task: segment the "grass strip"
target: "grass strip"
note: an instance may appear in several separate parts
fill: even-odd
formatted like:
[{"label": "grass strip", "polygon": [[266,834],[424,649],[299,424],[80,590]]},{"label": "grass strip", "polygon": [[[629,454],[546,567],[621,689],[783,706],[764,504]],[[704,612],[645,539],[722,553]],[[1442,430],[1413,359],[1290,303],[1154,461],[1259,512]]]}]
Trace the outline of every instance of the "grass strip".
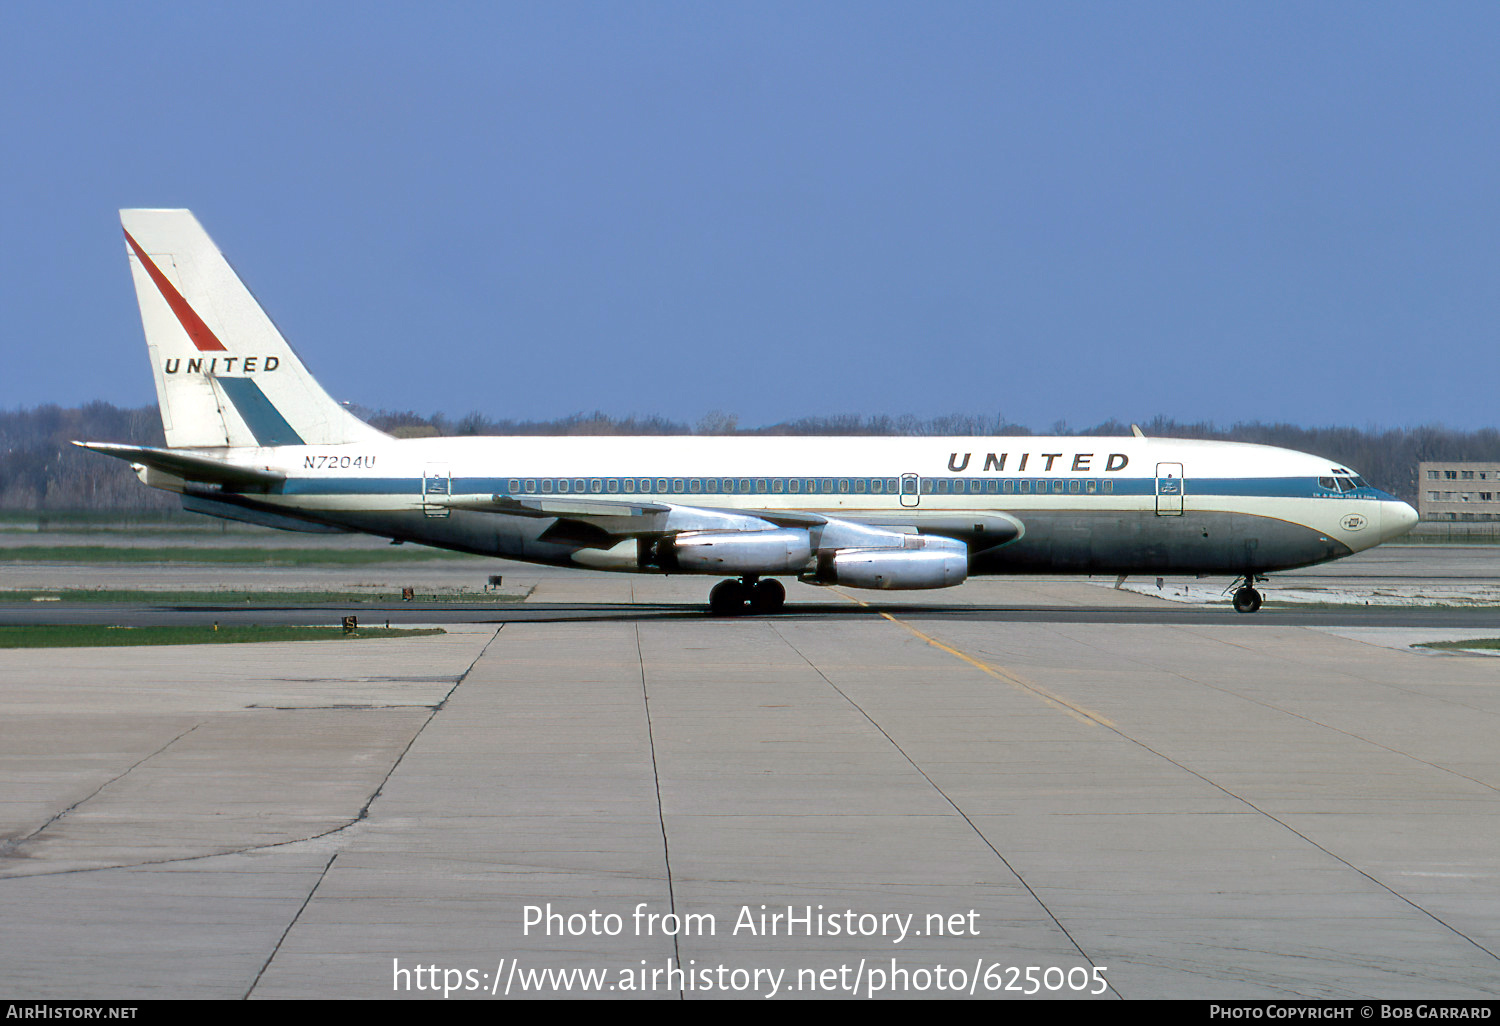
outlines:
[{"label": "grass strip", "polygon": [[1500,638],[1494,639],[1481,639],[1420,643],[1413,646],[1447,651],[1471,649],[1488,650],[1500,650]]},{"label": "grass strip", "polygon": [[0,547],[0,563],[60,562],[65,563],[122,563],[284,565],[356,565],[450,559],[475,558],[466,554],[422,546],[406,547],[389,546],[375,549],[345,549],[230,547],[26,546]]},{"label": "grass strip", "polygon": [[0,648],[106,647],[184,645],[331,640],[363,640],[445,634],[438,628],[419,629],[361,628],[347,632],[339,627],[305,627],[238,625],[210,626],[120,627],[104,625],[48,625],[44,626],[0,626]]},{"label": "grass strip", "polygon": [[[200,605],[217,606],[244,605],[310,606],[392,604],[400,605],[402,601],[399,589],[383,592],[245,591],[174,591],[129,589],[38,589],[28,590],[0,591],[0,604],[35,603],[84,604]],[[524,601],[526,593],[440,591],[415,593],[412,601],[419,603],[503,603]]]}]

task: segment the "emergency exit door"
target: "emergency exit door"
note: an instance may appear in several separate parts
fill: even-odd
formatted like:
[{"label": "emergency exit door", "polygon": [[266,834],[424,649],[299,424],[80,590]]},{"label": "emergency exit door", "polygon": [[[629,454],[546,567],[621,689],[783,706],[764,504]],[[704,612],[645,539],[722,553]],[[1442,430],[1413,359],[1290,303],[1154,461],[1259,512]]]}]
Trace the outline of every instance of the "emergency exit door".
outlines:
[{"label": "emergency exit door", "polygon": [[920,503],[920,490],[921,484],[919,475],[911,473],[901,475],[900,484],[900,504],[904,507],[917,507]]}]

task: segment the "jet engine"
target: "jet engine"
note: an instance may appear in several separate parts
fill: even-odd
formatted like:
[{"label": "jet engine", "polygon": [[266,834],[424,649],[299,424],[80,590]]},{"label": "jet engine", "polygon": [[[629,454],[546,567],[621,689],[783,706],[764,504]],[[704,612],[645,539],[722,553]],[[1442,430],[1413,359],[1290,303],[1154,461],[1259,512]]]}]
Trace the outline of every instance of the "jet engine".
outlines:
[{"label": "jet engine", "polygon": [[889,590],[912,590],[950,587],[962,584],[968,576],[968,553],[944,548],[926,548],[907,550],[839,550],[819,560],[818,582],[859,588]]},{"label": "jet engine", "polygon": [[804,570],[812,556],[811,540],[807,531],[798,529],[775,529],[762,531],[714,531],[682,532],[657,544],[656,553],[659,564],[665,569],[694,573],[719,573],[735,575],[794,574]]}]

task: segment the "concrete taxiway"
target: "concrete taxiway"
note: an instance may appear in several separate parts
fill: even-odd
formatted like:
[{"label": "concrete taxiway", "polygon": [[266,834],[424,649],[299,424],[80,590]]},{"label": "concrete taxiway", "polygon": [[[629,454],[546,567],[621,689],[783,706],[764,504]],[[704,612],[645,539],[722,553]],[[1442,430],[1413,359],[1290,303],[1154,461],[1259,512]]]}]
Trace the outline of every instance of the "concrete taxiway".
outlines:
[{"label": "concrete taxiway", "polygon": [[[541,971],[602,970],[595,993],[613,997],[828,996],[1018,996],[1035,984],[1045,996],[1101,989],[1103,998],[1494,997],[1500,994],[1500,818],[1500,660],[1386,647],[1374,627],[1336,633],[1259,616],[1176,622],[1174,604],[1078,582],[996,581],[888,604],[871,594],[794,588],[789,601],[847,606],[847,614],[716,620],[699,615],[704,582],[504,568],[533,589],[528,606],[675,609],[694,614],[460,624],[441,637],[354,643],[0,652],[0,992],[9,997],[407,997],[512,995]],[[1039,619],[960,615],[963,607],[1055,611]],[[1069,621],[1079,607],[1141,617]],[[565,993],[557,976],[526,995]]]}]

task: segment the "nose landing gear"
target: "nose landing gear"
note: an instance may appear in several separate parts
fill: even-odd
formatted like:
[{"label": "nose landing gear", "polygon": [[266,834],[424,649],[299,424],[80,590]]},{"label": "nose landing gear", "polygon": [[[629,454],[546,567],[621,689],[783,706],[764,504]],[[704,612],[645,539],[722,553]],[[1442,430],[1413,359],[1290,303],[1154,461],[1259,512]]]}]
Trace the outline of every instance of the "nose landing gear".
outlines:
[{"label": "nose landing gear", "polygon": [[[1257,580],[1256,574],[1248,574],[1240,580],[1244,582],[1234,590],[1233,599],[1233,607],[1238,612],[1244,614],[1257,612],[1262,606],[1262,595],[1254,586]],[[1260,576],[1259,580],[1264,581],[1266,578]]]},{"label": "nose landing gear", "polygon": [[709,598],[710,612],[717,616],[739,615],[745,612],[747,603],[751,613],[766,615],[778,612],[782,609],[785,599],[785,587],[775,579],[758,580],[755,576],[748,576],[740,580],[733,579],[722,581],[711,590]]}]

